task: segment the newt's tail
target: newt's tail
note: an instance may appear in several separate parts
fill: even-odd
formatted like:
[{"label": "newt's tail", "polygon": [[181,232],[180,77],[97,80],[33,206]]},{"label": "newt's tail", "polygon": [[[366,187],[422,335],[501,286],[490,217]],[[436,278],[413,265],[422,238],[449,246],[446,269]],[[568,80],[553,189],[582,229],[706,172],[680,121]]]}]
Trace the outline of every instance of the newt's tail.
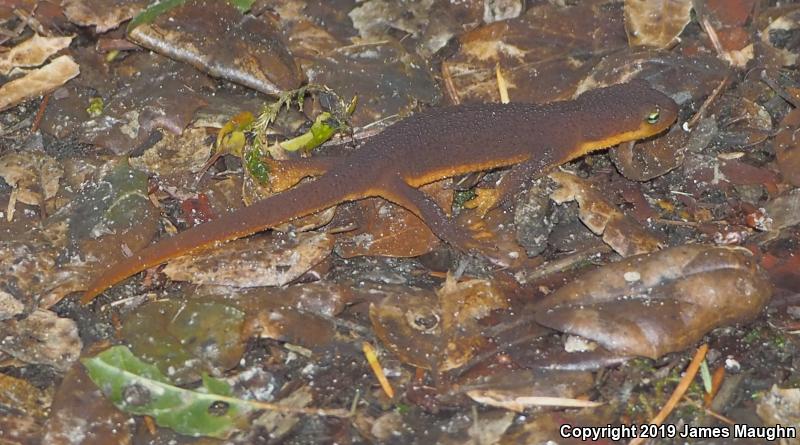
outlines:
[{"label": "newt's tail", "polygon": [[286,222],[292,219],[308,215],[346,201],[363,197],[366,193],[353,190],[353,184],[342,184],[338,178],[332,175],[324,175],[315,181],[302,184],[290,190],[274,195],[238,211],[227,213],[209,223],[204,223],[165,239],[136,253],[132,256],[107,268],[91,283],[81,299],[82,303],[87,303],[100,293],[117,283],[137,273],[160,264],[176,257],[201,251],[221,243],[246,236]]}]

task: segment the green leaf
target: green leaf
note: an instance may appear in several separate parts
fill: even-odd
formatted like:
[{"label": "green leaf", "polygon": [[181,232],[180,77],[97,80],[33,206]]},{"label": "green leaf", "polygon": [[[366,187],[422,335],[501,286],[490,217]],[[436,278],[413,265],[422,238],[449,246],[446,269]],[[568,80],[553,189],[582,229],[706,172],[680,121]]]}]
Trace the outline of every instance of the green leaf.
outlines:
[{"label": "green leaf", "polygon": [[705,392],[709,394],[712,392],[713,386],[713,381],[706,359],[701,363],[700,372],[701,376],[704,387]]},{"label": "green leaf", "polygon": [[132,19],[127,28],[127,33],[129,33],[135,28],[140,25],[153,22],[157,17],[186,2],[188,0],[163,0],[151,5]]},{"label": "green leaf", "polygon": [[92,380],[115,405],[122,410],[134,414],[151,416],[159,426],[171,428],[179,433],[192,436],[207,436],[219,438],[226,438],[246,420],[246,414],[252,409],[247,401],[232,398],[230,386],[224,381],[203,375],[202,386],[196,390],[189,390],[173,386],[166,376],[154,366],[146,363],[134,356],[126,346],[116,346],[108,349],[94,357],[81,360]]},{"label": "green leaf", "polygon": [[245,13],[249,11],[252,6],[255,2],[255,0],[230,0],[232,4],[244,14]]},{"label": "green leaf", "polygon": [[[151,5],[132,19],[127,28],[128,33],[139,25],[151,23],[159,16],[187,2],[189,0],[162,0]],[[255,0],[228,0],[231,4],[244,14],[250,10]]]}]

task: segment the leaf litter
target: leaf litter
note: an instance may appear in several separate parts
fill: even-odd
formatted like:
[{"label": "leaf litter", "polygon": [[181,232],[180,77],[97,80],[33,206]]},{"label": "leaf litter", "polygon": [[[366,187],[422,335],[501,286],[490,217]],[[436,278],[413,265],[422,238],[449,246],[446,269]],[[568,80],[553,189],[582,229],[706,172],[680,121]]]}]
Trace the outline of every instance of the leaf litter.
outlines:
[{"label": "leaf litter", "polygon": [[[0,7],[4,99],[0,122],[0,295],[5,375],[20,375],[57,395],[50,416],[32,411],[0,419],[16,439],[59,441],[77,431],[114,443],[130,441],[137,428],[165,441],[171,434],[223,436],[234,443],[250,443],[262,435],[305,444],[334,436],[355,443],[370,441],[497,443],[555,440],[563,422],[587,425],[658,421],[710,424],[729,417],[738,423],[797,424],[787,407],[794,396],[798,282],[795,123],[799,87],[796,82],[798,7],[745,1],[421,2],[409,6],[385,1],[279,2],[170,1],[129,22],[148,2],[26,1]],[[427,190],[496,264],[465,257],[439,241],[415,215],[378,199],[346,204],[304,221],[155,268],[106,293],[97,304],[81,308],[72,297],[97,270],[175,232],[260,199],[262,183],[253,166],[286,185],[297,181],[285,172],[311,158],[347,154],[387,125],[422,109],[453,103],[499,100],[496,73],[502,72],[511,101],[540,102],[571,98],[583,91],[640,78],[670,95],[682,107],[679,122],[667,134],[571,162],[558,173],[560,192],[544,181],[521,197],[493,204],[479,190],[492,189],[504,172],[488,172],[436,183]],[[319,84],[340,98],[359,98],[346,126],[328,119],[336,113],[329,94],[304,94],[261,135],[245,124],[225,133],[218,129],[245,110],[257,116],[280,93],[306,84]],[[708,342],[707,368],[724,371],[709,414],[700,380],[682,382],[683,399],[668,401],[691,352],[701,342]],[[329,124],[311,151],[252,150],[290,145]],[[361,351],[365,342],[377,347],[373,359],[395,394],[382,390]],[[174,405],[173,415],[157,410],[162,394],[200,405]],[[95,367],[92,385],[77,358]],[[99,386],[120,409],[98,396]],[[211,159],[211,147],[227,148]]]}]

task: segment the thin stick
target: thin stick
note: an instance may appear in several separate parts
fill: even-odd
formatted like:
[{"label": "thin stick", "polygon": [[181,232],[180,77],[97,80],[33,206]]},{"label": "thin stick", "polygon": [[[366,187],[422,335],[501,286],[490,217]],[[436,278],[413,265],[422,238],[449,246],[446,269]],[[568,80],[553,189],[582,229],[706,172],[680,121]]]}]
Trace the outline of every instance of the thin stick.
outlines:
[{"label": "thin stick", "polygon": [[[677,405],[694,379],[708,351],[708,344],[703,344],[697,350],[691,362],[687,368],[683,377],[673,392],[670,398],[658,413],[649,423],[658,426],[662,424],[671,413]],[[629,445],[638,445],[643,443],[645,439],[638,437],[629,442]]]},{"label": "thin stick", "polygon": [[30,131],[31,134],[35,133],[39,128],[41,121],[43,117],[51,96],[49,93],[44,96],[42,100],[35,116],[33,124]]},{"label": "thin stick", "polygon": [[707,109],[716,99],[725,88],[730,80],[730,76],[726,75],[719,84],[706,99],[694,115],[686,124],[689,128],[693,128],[699,121],[704,116]]},{"label": "thin stick", "polygon": [[458,105],[462,102],[454,85],[451,72],[447,63],[442,63],[441,69],[443,81],[447,94],[450,98],[452,105]]},{"label": "thin stick", "polygon": [[379,382],[382,388],[389,398],[394,398],[395,393],[391,385],[386,377],[378,360],[376,351],[369,342],[363,342],[362,347],[363,351],[372,370]]}]

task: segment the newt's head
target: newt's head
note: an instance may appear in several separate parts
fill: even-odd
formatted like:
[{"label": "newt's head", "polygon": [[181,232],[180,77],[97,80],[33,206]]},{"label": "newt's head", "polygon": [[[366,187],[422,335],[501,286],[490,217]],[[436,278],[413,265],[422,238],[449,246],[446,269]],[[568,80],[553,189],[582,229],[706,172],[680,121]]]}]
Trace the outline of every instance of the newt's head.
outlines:
[{"label": "newt's head", "polygon": [[652,88],[643,81],[637,80],[632,82],[589,91],[579,96],[576,101],[582,109],[592,114],[582,126],[583,143],[581,145],[581,152],[586,153],[599,149],[616,145],[623,142],[642,139],[661,133],[674,123],[678,114],[678,106],[671,98]]}]

